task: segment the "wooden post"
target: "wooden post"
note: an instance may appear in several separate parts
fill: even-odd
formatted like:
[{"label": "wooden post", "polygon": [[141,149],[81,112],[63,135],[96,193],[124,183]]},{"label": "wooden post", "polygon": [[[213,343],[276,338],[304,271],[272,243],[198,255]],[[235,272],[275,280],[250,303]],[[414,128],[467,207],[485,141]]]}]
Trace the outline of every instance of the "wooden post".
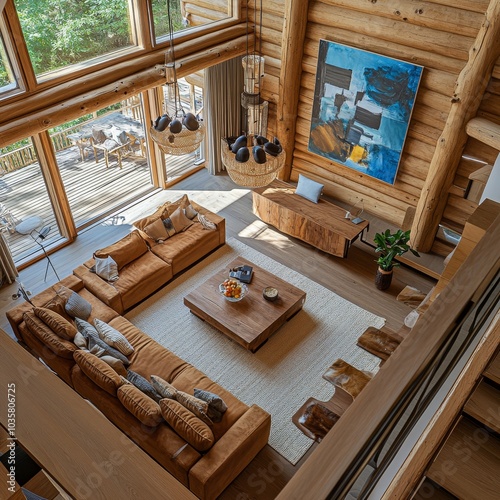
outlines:
[{"label": "wooden post", "polygon": [[279,175],[280,179],[289,180],[293,156],[301,77],[301,69],[304,43],[307,24],[309,0],[296,1],[292,0],[285,0],[284,13],[283,17],[284,21],[282,40],[282,51],[279,87],[279,98],[277,108],[277,135],[281,142],[286,154],[285,164]]},{"label": "wooden post", "polygon": [[414,247],[423,252],[430,251],[448,199],[448,192],[452,184],[467,139],[466,128],[467,122],[475,116],[480,105],[482,97],[489,82],[494,64],[500,55],[500,0],[491,0],[485,15],[485,19],[469,52],[469,60],[458,77],[450,111],[442,133],[439,139],[416,210],[416,214],[412,228],[412,243]]},{"label": "wooden post", "polygon": [[66,238],[71,241],[77,236],[77,232],[73,217],[70,208],[64,185],[56,159],[52,142],[48,130],[33,136],[33,143],[35,147],[40,165],[46,165],[47,169],[41,169],[41,172],[44,177],[47,189],[61,236]]}]

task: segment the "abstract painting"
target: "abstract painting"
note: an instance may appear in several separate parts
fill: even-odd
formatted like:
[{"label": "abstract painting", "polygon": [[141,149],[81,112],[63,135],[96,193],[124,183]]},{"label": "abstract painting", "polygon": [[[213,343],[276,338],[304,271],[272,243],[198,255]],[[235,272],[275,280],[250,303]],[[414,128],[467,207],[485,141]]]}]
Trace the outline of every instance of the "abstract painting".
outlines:
[{"label": "abstract painting", "polygon": [[308,149],[312,152],[390,184],[394,184],[423,67],[417,65],[325,40],[320,40],[317,72]]}]

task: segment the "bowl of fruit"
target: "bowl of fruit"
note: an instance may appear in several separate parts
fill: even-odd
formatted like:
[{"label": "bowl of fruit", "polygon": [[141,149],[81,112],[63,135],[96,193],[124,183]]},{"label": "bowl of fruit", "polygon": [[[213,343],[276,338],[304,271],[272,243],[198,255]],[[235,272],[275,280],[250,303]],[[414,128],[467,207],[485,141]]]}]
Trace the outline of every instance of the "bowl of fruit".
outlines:
[{"label": "bowl of fruit", "polygon": [[233,278],[229,278],[219,285],[219,291],[223,297],[227,300],[231,302],[237,302],[243,299],[248,292],[248,288],[246,284],[240,282],[240,281]]}]

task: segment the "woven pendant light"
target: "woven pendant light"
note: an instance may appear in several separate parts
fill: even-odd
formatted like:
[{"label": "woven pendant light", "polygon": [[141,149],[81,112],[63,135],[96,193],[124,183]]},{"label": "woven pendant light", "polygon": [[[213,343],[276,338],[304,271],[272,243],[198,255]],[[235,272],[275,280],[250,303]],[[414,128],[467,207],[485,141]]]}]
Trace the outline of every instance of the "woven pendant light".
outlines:
[{"label": "woven pendant light", "polygon": [[[279,171],[285,163],[285,153],[278,138],[270,140],[266,137],[268,105],[267,101],[262,101],[260,93],[261,85],[264,74],[264,59],[261,54],[262,32],[262,0],[260,0],[260,20],[258,28],[259,36],[259,49],[258,53],[249,54],[248,10],[247,14],[247,53],[242,62],[244,73],[244,91],[241,97],[241,102],[246,114],[246,133],[236,138],[226,138],[222,140],[221,151],[222,161],[231,179],[237,184],[244,187],[261,187],[269,184],[276,178]],[[255,19],[257,14],[255,9]]]},{"label": "woven pendant light", "polygon": [[165,57],[165,73],[167,90],[164,105],[164,113],[156,118],[150,129],[151,138],[165,154],[176,155],[183,155],[191,153],[197,150],[204,137],[205,128],[201,119],[190,112],[186,113],[182,105],[176,71],[175,56],[173,40],[174,30],[170,6],[171,0],[167,0],[167,8],[170,42],[170,50]]}]

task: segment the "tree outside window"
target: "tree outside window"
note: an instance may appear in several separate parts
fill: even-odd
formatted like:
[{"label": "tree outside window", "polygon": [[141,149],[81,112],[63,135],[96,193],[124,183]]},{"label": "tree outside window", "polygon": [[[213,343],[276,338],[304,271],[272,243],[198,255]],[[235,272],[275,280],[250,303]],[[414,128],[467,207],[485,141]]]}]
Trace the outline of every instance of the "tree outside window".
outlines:
[{"label": "tree outside window", "polygon": [[126,0],[14,0],[34,71],[36,76],[79,63],[135,45],[134,30],[132,24],[133,16],[129,9],[130,3]]}]

